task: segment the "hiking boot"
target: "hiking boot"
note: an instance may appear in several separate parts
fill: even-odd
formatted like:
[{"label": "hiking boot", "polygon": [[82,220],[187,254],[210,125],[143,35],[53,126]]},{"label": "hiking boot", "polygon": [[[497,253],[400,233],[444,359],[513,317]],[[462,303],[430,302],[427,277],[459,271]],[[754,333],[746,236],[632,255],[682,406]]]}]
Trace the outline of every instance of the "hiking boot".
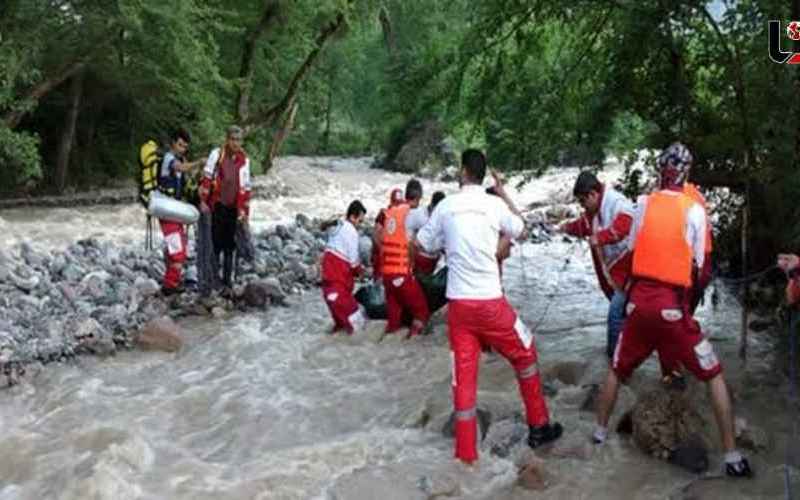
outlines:
[{"label": "hiking boot", "polygon": [[529,426],[529,432],[528,443],[531,448],[536,448],[546,443],[554,441],[560,437],[563,432],[563,428],[561,424],[556,422],[557,423],[549,423],[539,427],[533,426]]},{"label": "hiking boot", "polygon": [[731,477],[743,477],[750,478],[753,474],[748,461],[746,458],[742,457],[739,461],[735,462],[726,462],[726,474]]}]

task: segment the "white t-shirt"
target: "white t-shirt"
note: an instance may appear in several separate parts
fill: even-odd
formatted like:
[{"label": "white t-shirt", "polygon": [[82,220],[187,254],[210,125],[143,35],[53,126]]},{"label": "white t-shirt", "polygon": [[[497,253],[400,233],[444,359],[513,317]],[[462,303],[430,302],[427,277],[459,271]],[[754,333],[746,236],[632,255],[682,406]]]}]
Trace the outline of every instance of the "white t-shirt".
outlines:
[{"label": "white t-shirt", "polygon": [[420,207],[411,209],[407,215],[405,221],[406,231],[409,241],[413,241],[419,231],[427,222],[429,218],[427,207],[418,206]]},{"label": "white t-shirt", "polygon": [[[687,220],[685,237],[687,242],[692,250],[693,258],[697,267],[702,268],[704,263],[705,251],[706,215],[705,211],[701,205],[695,202],[690,208],[687,213]],[[648,195],[643,195],[638,197],[629,239],[629,249],[634,250],[637,237],[643,221],[647,206]],[[661,190],[660,193],[675,196],[681,195],[682,193],[670,190]]]},{"label": "white t-shirt", "polygon": [[448,281],[446,294],[448,299],[471,299],[486,300],[499,298],[503,296],[496,256],[497,246],[501,232],[516,239],[524,229],[524,221],[518,216],[513,214],[502,199],[486,194],[482,187],[477,185],[466,185],[457,194],[447,197],[439,203],[428,221],[417,234],[417,241],[426,252],[432,254],[444,248],[448,261]]},{"label": "white t-shirt", "polygon": [[326,244],[325,251],[331,252],[347,262],[354,268],[360,266],[359,241],[359,237],[358,232],[354,225],[348,220],[342,220],[331,230]]}]

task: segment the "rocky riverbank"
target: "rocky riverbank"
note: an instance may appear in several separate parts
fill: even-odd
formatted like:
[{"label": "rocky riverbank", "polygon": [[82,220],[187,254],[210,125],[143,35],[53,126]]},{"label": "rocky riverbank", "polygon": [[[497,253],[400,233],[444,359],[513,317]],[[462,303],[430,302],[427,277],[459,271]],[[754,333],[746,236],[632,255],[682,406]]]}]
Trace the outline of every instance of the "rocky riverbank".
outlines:
[{"label": "rocky riverbank", "polygon": [[[265,308],[272,304],[283,304],[288,294],[297,294],[317,284],[319,255],[324,246],[325,235],[319,228],[319,221],[299,214],[293,227],[280,225],[253,236],[257,253],[253,262],[241,262],[233,298],[225,299],[215,294],[207,299],[190,290],[178,296],[164,297],[160,292],[160,280],[165,269],[160,249],[149,251],[139,246],[119,246],[92,238],[79,240],[62,251],[45,251],[26,243],[0,251],[0,363],[11,384],[26,364],[62,361],[82,353],[110,355],[118,349],[133,347],[139,332],[148,321],[165,316],[176,318],[191,315],[225,316],[235,309]],[[194,274],[191,260],[187,267],[188,279]]]}]

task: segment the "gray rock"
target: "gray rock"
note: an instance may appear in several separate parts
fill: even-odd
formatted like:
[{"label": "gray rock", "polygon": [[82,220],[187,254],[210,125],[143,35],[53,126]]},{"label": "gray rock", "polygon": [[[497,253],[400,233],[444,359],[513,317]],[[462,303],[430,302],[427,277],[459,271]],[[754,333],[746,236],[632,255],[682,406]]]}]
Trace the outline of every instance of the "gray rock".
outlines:
[{"label": "gray rock", "polygon": [[86,273],[86,270],[80,266],[76,264],[69,264],[62,270],[61,274],[65,281],[72,282],[79,282]]},{"label": "gray rock", "polygon": [[295,219],[296,226],[308,229],[312,226],[312,222],[310,218],[306,215],[301,213],[297,213]]},{"label": "gray rock", "polygon": [[158,284],[155,280],[141,277],[137,277],[134,283],[134,287],[138,290],[139,294],[144,297],[150,297],[155,295],[161,290]]},{"label": "gray rock", "polygon": [[283,250],[283,254],[290,258],[294,256],[298,256],[303,253],[302,246],[297,243],[293,242],[286,245]]},{"label": "gray rock", "polygon": [[39,285],[40,279],[38,276],[33,274],[28,277],[22,277],[15,273],[10,273],[9,280],[16,286],[22,290],[26,292],[31,292]]},{"label": "gray rock", "polygon": [[6,264],[0,263],[0,282],[5,282],[9,281],[10,276],[11,272],[9,268]]},{"label": "gray rock", "polygon": [[287,295],[279,280],[273,277],[258,280],[258,283],[266,292],[271,301],[275,303],[284,303],[287,297]]},{"label": "gray rock", "polygon": [[63,270],[67,265],[67,261],[66,257],[62,254],[56,254],[50,263],[49,269],[51,274],[56,275],[60,275]]},{"label": "gray rock", "polygon": [[267,306],[270,299],[267,289],[260,282],[251,282],[246,285],[242,294],[242,298],[248,307],[259,308],[263,308]]},{"label": "gray rock", "polygon": [[277,225],[275,228],[275,233],[281,238],[285,240],[291,239],[292,234],[288,227],[287,227],[283,225]]},{"label": "gray rock", "polygon": [[66,331],[76,340],[81,348],[85,349],[94,354],[103,355],[108,355],[113,353],[116,349],[111,332],[104,328],[96,319],[89,317],[77,317],[69,320],[66,327]]}]

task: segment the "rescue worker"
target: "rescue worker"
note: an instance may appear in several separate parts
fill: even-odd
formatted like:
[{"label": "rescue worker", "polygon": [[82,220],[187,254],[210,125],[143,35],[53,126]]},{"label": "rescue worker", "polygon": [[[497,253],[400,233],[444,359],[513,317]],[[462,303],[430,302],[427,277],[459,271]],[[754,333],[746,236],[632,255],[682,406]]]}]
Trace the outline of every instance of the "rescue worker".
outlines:
[{"label": "rescue worker", "polygon": [[448,334],[451,351],[453,396],[455,413],[455,458],[470,464],[478,459],[476,405],[478,367],[482,344],[488,344],[511,363],[517,374],[520,393],[525,406],[529,428],[528,445],[534,448],[559,438],[563,431],[561,424],[551,423],[543,395],[535,344],[532,335],[503,296],[495,256],[501,231],[519,240],[525,237],[524,220],[512,213],[507,204],[498,197],[487,195],[481,187],[486,171],[486,160],[479,150],[471,149],[462,153],[460,175],[462,187],[459,193],[449,196],[440,203],[428,222],[417,234],[417,243],[428,252],[444,250],[448,260],[447,296],[448,300]]},{"label": "rescue worker", "polygon": [[414,337],[422,332],[430,316],[428,305],[423,291],[413,274],[413,243],[411,239],[415,229],[408,224],[413,221],[409,215],[411,211],[418,208],[422,195],[422,185],[417,179],[411,179],[407,184],[405,194],[405,202],[386,210],[385,224],[380,231],[382,259],[381,264],[386,300],[387,323],[385,333],[394,333],[402,327],[404,312],[409,312],[412,319],[406,338]]},{"label": "rescue worker", "polygon": [[[445,194],[441,191],[436,191],[432,196],[430,204],[426,207],[418,207],[414,209],[409,213],[407,225],[409,230],[409,240],[414,241],[417,233],[428,221],[433,211],[440,201],[445,198]],[[420,275],[432,275],[436,269],[439,260],[441,256],[441,251],[434,254],[428,254],[418,247],[414,247],[414,273]]]},{"label": "rescue worker", "polygon": [[234,263],[234,254],[236,247],[235,236],[238,225],[248,225],[249,207],[251,195],[250,161],[242,146],[243,134],[241,127],[233,125],[228,128],[224,145],[211,151],[205,166],[200,188],[200,212],[212,214],[212,235],[214,250],[214,259],[218,265],[221,254],[223,258],[222,271],[222,282],[226,293],[230,293]]},{"label": "rescue worker", "polygon": [[607,318],[607,334],[606,353],[610,360],[613,356],[619,334],[623,327],[626,297],[624,289],[630,273],[631,257],[629,249],[629,234],[633,219],[633,205],[626,197],[609,186],[602,184],[594,174],[588,171],[583,171],[577,176],[572,193],[585,211],[580,218],[558,225],[558,230],[576,237],[588,238],[593,262],[600,287],[609,302]]},{"label": "rescue worker", "polygon": [[752,474],[748,461],[735,447],[731,404],[721,365],[710,342],[703,337],[699,325],[689,313],[689,292],[705,257],[705,215],[704,208],[682,193],[692,159],[688,149],[680,143],[675,143],[663,151],[658,160],[661,190],[638,198],[629,242],[633,253],[627,317],[613,357],[613,363],[599,397],[597,409],[597,425],[592,438],[598,444],[607,439],[607,425],[616,400],[620,381],[626,381],[637,367],[655,350],[668,366],[679,363],[699,379],[708,383],[713,408],[725,455],[726,474],[736,477],[748,477]]},{"label": "rescue worker", "polygon": [[373,236],[373,243],[371,256],[371,260],[373,268],[373,279],[376,281],[382,280],[381,261],[382,260],[381,253],[382,243],[381,238],[387,210],[404,202],[403,190],[399,188],[393,188],[390,194],[389,204],[386,209],[381,209],[376,217],[375,222]]},{"label": "rescue worker", "polygon": [[[164,155],[160,168],[158,180],[158,187],[161,192],[168,196],[181,200],[183,196],[184,184],[184,174],[188,174],[191,170],[201,165],[204,160],[189,162],[185,159],[185,155],[191,142],[191,136],[187,130],[181,128],[172,135],[169,149]],[[188,255],[188,247],[187,234],[185,225],[178,222],[164,219],[158,219],[161,229],[165,244],[165,272],[162,285],[162,293],[167,296],[184,291],[182,284],[183,267]]]},{"label": "rescue worker", "polygon": [[366,317],[361,307],[353,296],[355,278],[363,273],[363,268],[360,261],[358,226],[363,222],[366,212],[364,205],[356,199],[348,207],[345,218],[339,222],[329,235],[323,255],[321,267],[322,281],[321,285],[323,297],[335,322],[331,334],[344,329],[349,335],[362,328],[366,321]]}]

